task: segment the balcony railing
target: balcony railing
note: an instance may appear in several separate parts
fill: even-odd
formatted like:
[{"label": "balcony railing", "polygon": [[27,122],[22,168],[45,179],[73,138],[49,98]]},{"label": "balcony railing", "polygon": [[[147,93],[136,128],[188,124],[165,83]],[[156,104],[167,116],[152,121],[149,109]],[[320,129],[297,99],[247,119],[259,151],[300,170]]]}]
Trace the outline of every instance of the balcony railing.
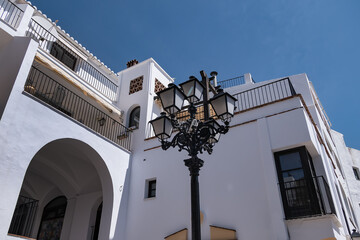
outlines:
[{"label": "balcony railing", "polygon": [[130,150],[131,136],[131,131],[121,124],[121,123],[97,108],[73,92],[51,78],[35,67],[32,67],[24,88],[25,91],[42,101],[81,123],[120,146],[124,147],[125,149]]},{"label": "balcony railing", "polygon": [[14,4],[8,0],[0,0],[0,18],[14,28],[17,28],[23,14],[23,11]]},{"label": "balcony railing", "polygon": [[18,201],[16,206],[8,233],[20,236],[31,237],[32,229],[36,212],[37,210],[38,204],[38,200],[33,199],[22,196],[19,196]]},{"label": "balcony railing", "polygon": [[[241,92],[232,95],[238,100],[236,103],[236,112],[248,110],[253,108],[258,107],[289,97],[296,95],[296,93],[291,83],[289,78],[284,78],[264,85]],[[186,111],[182,111],[177,114],[177,119],[183,121],[189,118],[189,113]],[[204,114],[203,107],[198,107],[197,110],[196,118],[201,120],[204,118]],[[215,112],[210,107],[210,117],[215,117]]]},{"label": "balcony railing", "polygon": [[223,89],[239,85],[245,84],[244,76],[238,76],[240,77],[230,78],[232,79],[222,80],[217,82],[217,85],[220,85]]},{"label": "balcony railing", "polygon": [[329,187],[326,181],[323,176],[318,176],[311,179],[303,179],[291,181],[287,181],[280,184],[280,188],[282,193],[283,202],[285,214],[286,219],[291,219],[307,217],[329,214],[335,214],[335,210],[330,191]]},{"label": "balcony railing", "polygon": [[283,78],[285,79],[278,80],[261,86],[237,93],[233,95],[238,100],[236,103],[237,111],[242,111],[257,107],[273,102],[289,97],[294,96],[296,93],[291,83],[289,78]]},{"label": "balcony railing", "polygon": [[43,50],[52,55],[59,60],[67,67],[71,70],[75,72],[79,77],[89,84],[111,100],[115,100],[116,96],[117,89],[117,85],[110,80],[110,79],[81,57],[70,48],[71,44],[67,45],[62,42],[56,37],[43,27],[37,22],[35,20],[31,19],[26,35],[30,37],[39,42],[39,45]]}]

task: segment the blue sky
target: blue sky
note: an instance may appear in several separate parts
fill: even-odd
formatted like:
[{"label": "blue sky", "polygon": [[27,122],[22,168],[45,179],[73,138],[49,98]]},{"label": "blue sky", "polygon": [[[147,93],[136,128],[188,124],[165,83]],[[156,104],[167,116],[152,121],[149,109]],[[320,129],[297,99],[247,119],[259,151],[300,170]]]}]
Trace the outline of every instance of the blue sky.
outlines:
[{"label": "blue sky", "polygon": [[33,0],[32,3],[53,20],[59,19],[58,24],[114,71],[118,72],[126,67],[126,62],[135,58],[140,61],[153,57],[179,84],[191,75],[199,76],[199,70],[209,71],[217,70],[219,79],[227,79],[250,72],[256,82],[305,72],[313,83],[321,101],[332,123],[332,128],[344,134],[347,146],[360,149],[360,79],[359,75],[360,65],[360,0],[341,1],[337,0],[186,0],[179,1],[171,0],[102,0],[67,0],[57,1]]}]

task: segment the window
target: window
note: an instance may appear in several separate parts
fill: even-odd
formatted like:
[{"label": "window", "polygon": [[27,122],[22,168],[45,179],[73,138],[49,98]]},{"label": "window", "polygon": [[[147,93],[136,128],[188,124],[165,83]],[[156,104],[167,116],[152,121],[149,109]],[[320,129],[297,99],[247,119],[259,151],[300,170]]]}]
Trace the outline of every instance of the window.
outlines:
[{"label": "window", "polygon": [[353,170],[356,180],[360,180],[360,178],[359,169],[355,167],[353,167]]},{"label": "window", "polygon": [[71,69],[74,70],[75,68],[76,61],[76,57],[68,51],[66,50],[61,46],[58,43],[54,42],[50,51],[51,56],[52,55],[63,63]]},{"label": "window", "polygon": [[316,187],[314,182],[318,182],[316,176],[312,162],[312,160],[305,147],[296,148],[275,153],[275,157],[280,189],[282,197],[286,219],[297,218],[303,216],[308,216],[320,214],[320,207],[316,192]]},{"label": "window", "polygon": [[154,198],[156,195],[156,179],[153,179],[145,181],[147,182],[146,187],[146,198]]},{"label": "window", "polygon": [[54,199],[49,203],[44,208],[41,221],[37,239],[40,240],[44,240],[49,239],[48,236],[51,236],[51,239],[55,240],[59,240],[60,238],[63,223],[67,205],[67,199],[63,196]]},{"label": "window", "polygon": [[135,128],[135,129],[139,128],[140,112],[140,107],[137,107],[133,109],[130,114],[129,121],[129,128]]}]

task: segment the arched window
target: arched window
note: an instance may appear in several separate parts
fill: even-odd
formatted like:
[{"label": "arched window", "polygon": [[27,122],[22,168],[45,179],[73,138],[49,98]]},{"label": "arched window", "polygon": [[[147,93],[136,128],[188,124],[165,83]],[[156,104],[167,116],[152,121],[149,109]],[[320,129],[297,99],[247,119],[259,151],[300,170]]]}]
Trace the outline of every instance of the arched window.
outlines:
[{"label": "arched window", "polygon": [[40,240],[48,240],[46,239],[59,240],[60,238],[61,232],[65,214],[67,204],[67,200],[66,197],[62,196],[54,199],[45,206],[42,217],[39,230],[37,239]]},{"label": "arched window", "polygon": [[139,128],[140,112],[140,107],[137,107],[133,109],[130,114],[129,121],[129,129],[130,127],[135,128]]}]

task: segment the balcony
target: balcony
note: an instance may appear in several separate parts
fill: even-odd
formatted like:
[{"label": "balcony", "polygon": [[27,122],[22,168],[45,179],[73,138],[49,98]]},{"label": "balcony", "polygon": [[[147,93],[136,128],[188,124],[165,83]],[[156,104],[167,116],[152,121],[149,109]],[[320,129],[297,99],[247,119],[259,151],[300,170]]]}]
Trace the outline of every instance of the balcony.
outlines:
[{"label": "balcony", "polygon": [[[236,106],[236,112],[240,112],[252,109],[259,107],[278,101],[285,99],[292,96],[296,95],[296,93],[289,78],[282,79],[244,91],[232,95],[238,100],[235,104]],[[186,111],[181,111],[177,116],[178,119],[184,121],[189,118],[189,113]],[[196,117],[198,119],[204,119],[204,114],[203,107],[198,107]],[[210,117],[215,117],[215,112],[210,107]],[[234,78],[236,81],[240,81],[242,79]]]},{"label": "balcony", "polygon": [[335,214],[335,210],[330,191],[329,187],[326,181],[323,176],[317,176],[310,179],[302,179],[291,181],[287,181],[279,184],[283,201],[284,210],[286,219],[293,219],[316,216],[330,214]]},{"label": "balcony", "polygon": [[14,4],[11,2],[7,0],[0,0],[0,19],[2,20],[14,28],[17,28],[20,22],[22,15],[23,15],[23,11]]},{"label": "balcony", "polygon": [[33,19],[31,19],[28,28],[26,32],[26,36],[30,37],[39,42],[39,47],[62,63],[64,67],[68,68],[84,81],[112,101],[116,100],[116,94],[118,86],[103,73],[96,68],[77,53],[76,53],[74,49],[78,48],[69,42],[65,43],[55,36]]},{"label": "balcony", "polygon": [[24,91],[30,94],[36,98],[75,120],[120,146],[130,151],[131,136],[131,132],[117,120],[102,111],[75,93],[45,74],[37,68],[33,66],[25,84]]}]

